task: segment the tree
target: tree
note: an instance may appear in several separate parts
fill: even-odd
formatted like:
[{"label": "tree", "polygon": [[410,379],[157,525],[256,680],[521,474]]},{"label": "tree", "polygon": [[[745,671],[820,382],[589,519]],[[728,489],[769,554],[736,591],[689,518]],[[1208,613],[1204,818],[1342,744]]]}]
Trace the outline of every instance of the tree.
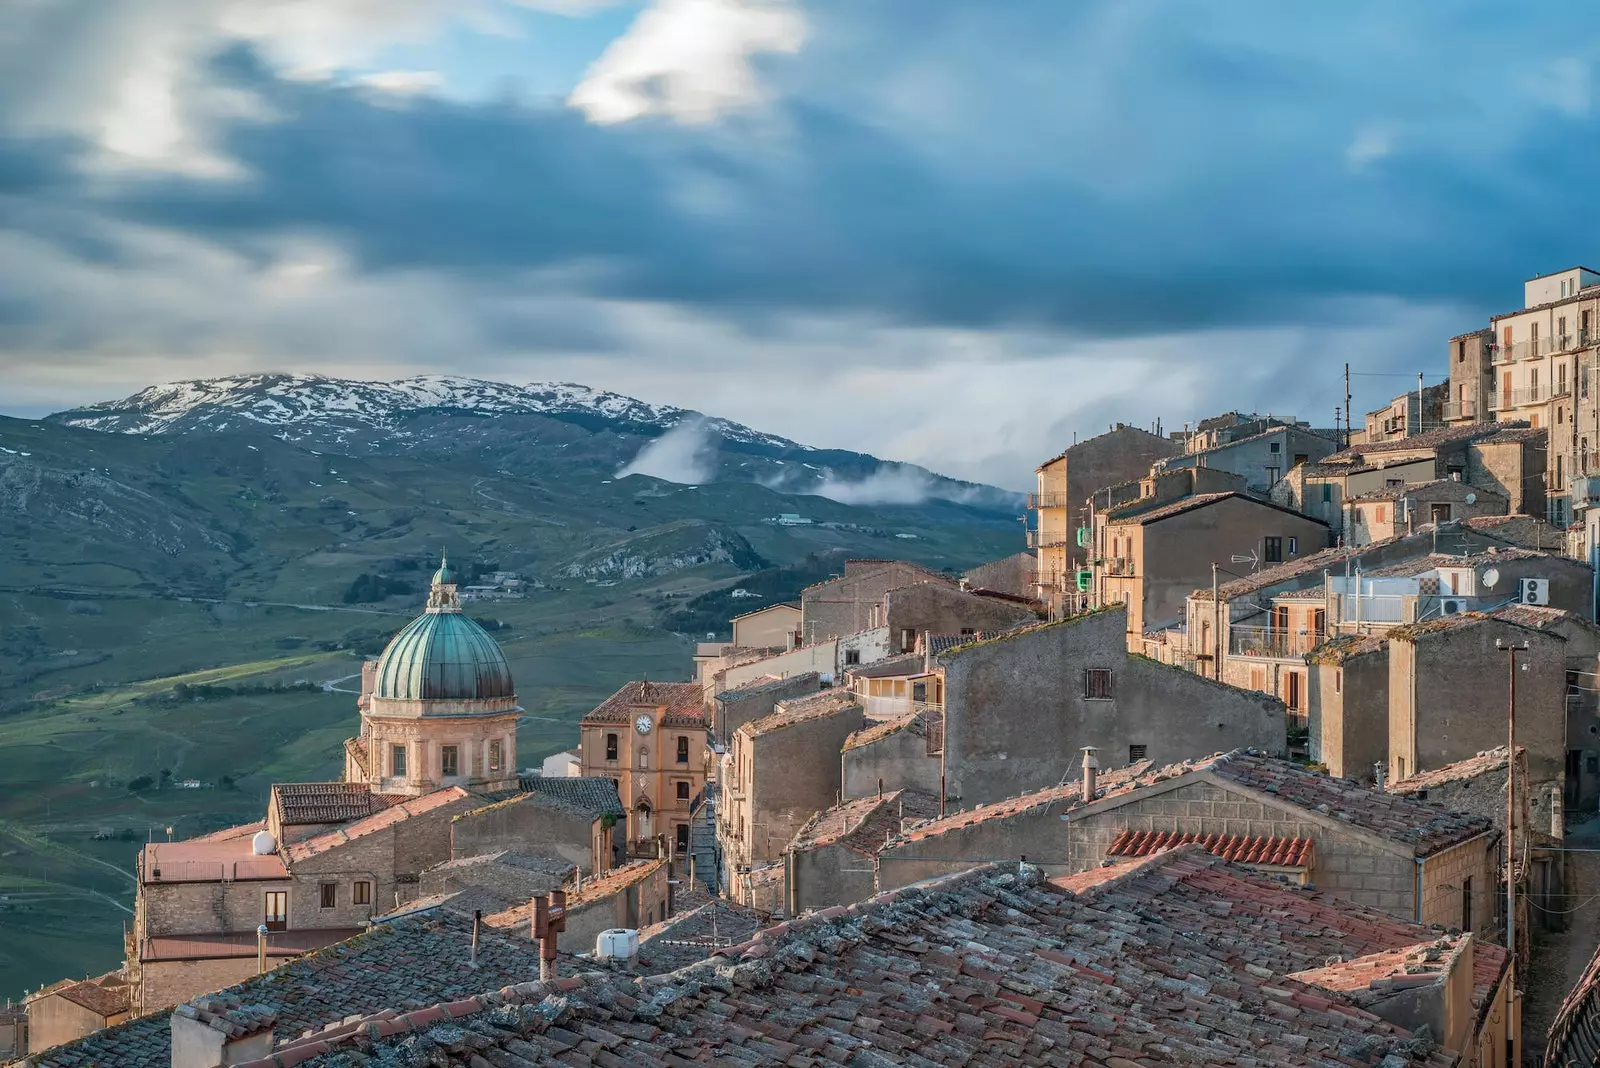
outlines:
[{"label": "tree", "polygon": [[148,775],[143,775],[130,780],[127,785],[127,789],[131,792],[140,792],[148,789],[154,784],[154,780]]}]

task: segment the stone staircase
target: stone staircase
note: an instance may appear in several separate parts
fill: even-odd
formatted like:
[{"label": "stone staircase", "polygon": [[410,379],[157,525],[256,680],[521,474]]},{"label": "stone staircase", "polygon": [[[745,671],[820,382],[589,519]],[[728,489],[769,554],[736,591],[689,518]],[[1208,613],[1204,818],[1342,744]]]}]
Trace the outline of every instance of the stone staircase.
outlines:
[{"label": "stone staircase", "polygon": [[696,812],[691,826],[689,851],[693,861],[696,880],[704,885],[714,894],[720,891],[720,870],[721,860],[716,837],[715,811],[718,798],[718,785],[714,782],[707,782],[704,799]]}]

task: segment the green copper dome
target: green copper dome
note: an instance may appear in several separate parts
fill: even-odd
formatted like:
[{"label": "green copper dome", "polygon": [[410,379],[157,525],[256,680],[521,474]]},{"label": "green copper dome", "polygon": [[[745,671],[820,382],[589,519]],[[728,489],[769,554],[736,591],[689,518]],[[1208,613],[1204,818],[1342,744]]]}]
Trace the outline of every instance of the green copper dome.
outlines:
[{"label": "green copper dome", "polygon": [[441,561],[439,569],[432,575],[431,584],[435,586],[450,584],[455,584],[456,580],[453,572],[449,569],[446,557],[441,553]]},{"label": "green copper dome", "polygon": [[515,691],[509,667],[498,644],[477,623],[456,611],[431,611],[412,621],[391,640],[377,663],[374,696],[381,699],[410,700],[464,700],[514,698]]}]

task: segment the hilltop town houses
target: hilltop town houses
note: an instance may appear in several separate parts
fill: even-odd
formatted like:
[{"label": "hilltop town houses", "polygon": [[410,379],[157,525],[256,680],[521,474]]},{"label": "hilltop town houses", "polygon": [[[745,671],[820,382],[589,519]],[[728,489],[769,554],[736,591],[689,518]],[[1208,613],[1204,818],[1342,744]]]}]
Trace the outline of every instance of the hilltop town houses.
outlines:
[{"label": "hilltop town houses", "polygon": [[[499,645],[466,615],[448,565],[434,575],[425,609],[365,668],[341,781],[277,783],[257,822],[142,849],[124,966],[44,988],[3,1022],[38,1066],[453,1064],[1222,1064],[1424,1066],[1600,1063],[1600,959],[1582,903],[1600,898],[1595,874],[1568,836],[1600,807],[1600,506],[1600,273],[1580,267],[1528,280],[1520,307],[1448,340],[1445,364],[1409,390],[1351,400],[1329,425],[1239,409],[1169,427],[1115,423],[1042,462],[1013,553],[960,572],[930,546],[920,559],[842,558],[821,582],[758,599],[691,649],[677,678],[630,680],[580,718],[571,747],[532,774],[517,765],[518,691]],[[785,537],[822,533],[794,516]]]}]

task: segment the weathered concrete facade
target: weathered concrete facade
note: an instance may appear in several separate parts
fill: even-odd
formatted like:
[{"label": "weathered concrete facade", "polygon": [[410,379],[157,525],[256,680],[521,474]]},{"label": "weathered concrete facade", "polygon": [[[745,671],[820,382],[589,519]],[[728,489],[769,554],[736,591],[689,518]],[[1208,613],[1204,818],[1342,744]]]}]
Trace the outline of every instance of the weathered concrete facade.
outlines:
[{"label": "weathered concrete facade", "polygon": [[888,591],[883,599],[891,655],[913,651],[924,634],[948,635],[1002,631],[1037,618],[1032,608],[1012,601],[983,596],[935,583],[924,583]]},{"label": "weathered concrete facade", "polygon": [[940,792],[943,767],[941,748],[937,740],[930,740],[922,715],[910,714],[895,720],[865,728],[847,739],[841,757],[842,795],[845,799],[867,797],[882,791],[914,790],[937,797]]},{"label": "weathered concrete facade", "polygon": [[734,690],[728,690],[716,695],[713,705],[713,733],[724,746],[728,745],[734,732],[746,723],[770,714],[780,701],[817,692],[821,687],[820,677],[817,672],[811,671],[788,676],[761,679]]},{"label": "weathered concrete facade", "polygon": [[611,832],[599,816],[537,793],[527,793],[460,813],[449,822],[449,859],[454,860],[507,850],[560,858],[587,875],[602,875],[612,864]]},{"label": "weathered concrete facade", "polygon": [[883,620],[873,618],[888,591],[921,583],[934,582],[953,588],[957,585],[953,579],[908,562],[880,560],[849,560],[842,575],[811,586],[802,591],[802,634],[805,644],[813,644],[883,625]]},{"label": "weathered concrete facade", "polygon": [[1286,727],[1282,702],[1266,695],[1215,683],[1189,672],[1127,654],[1124,611],[1120,606],[953,650],[940,658],[944,676],[946,793],[968,806],[1059,783],[1077,764],[1082,746],[1097,746],[1108,767],[1144,757],[1162,764],[1244,746],[1280,754],[1286,747]]},{"label": "weathered concrete facade", "polygon": [[1389,673],[1387,641],[1380,637],[1353,635],[1336,638],[1307,658],[1309,758],[1326,766],[1331,776],[1373,782],[1375,765],[1388,759]]}]

